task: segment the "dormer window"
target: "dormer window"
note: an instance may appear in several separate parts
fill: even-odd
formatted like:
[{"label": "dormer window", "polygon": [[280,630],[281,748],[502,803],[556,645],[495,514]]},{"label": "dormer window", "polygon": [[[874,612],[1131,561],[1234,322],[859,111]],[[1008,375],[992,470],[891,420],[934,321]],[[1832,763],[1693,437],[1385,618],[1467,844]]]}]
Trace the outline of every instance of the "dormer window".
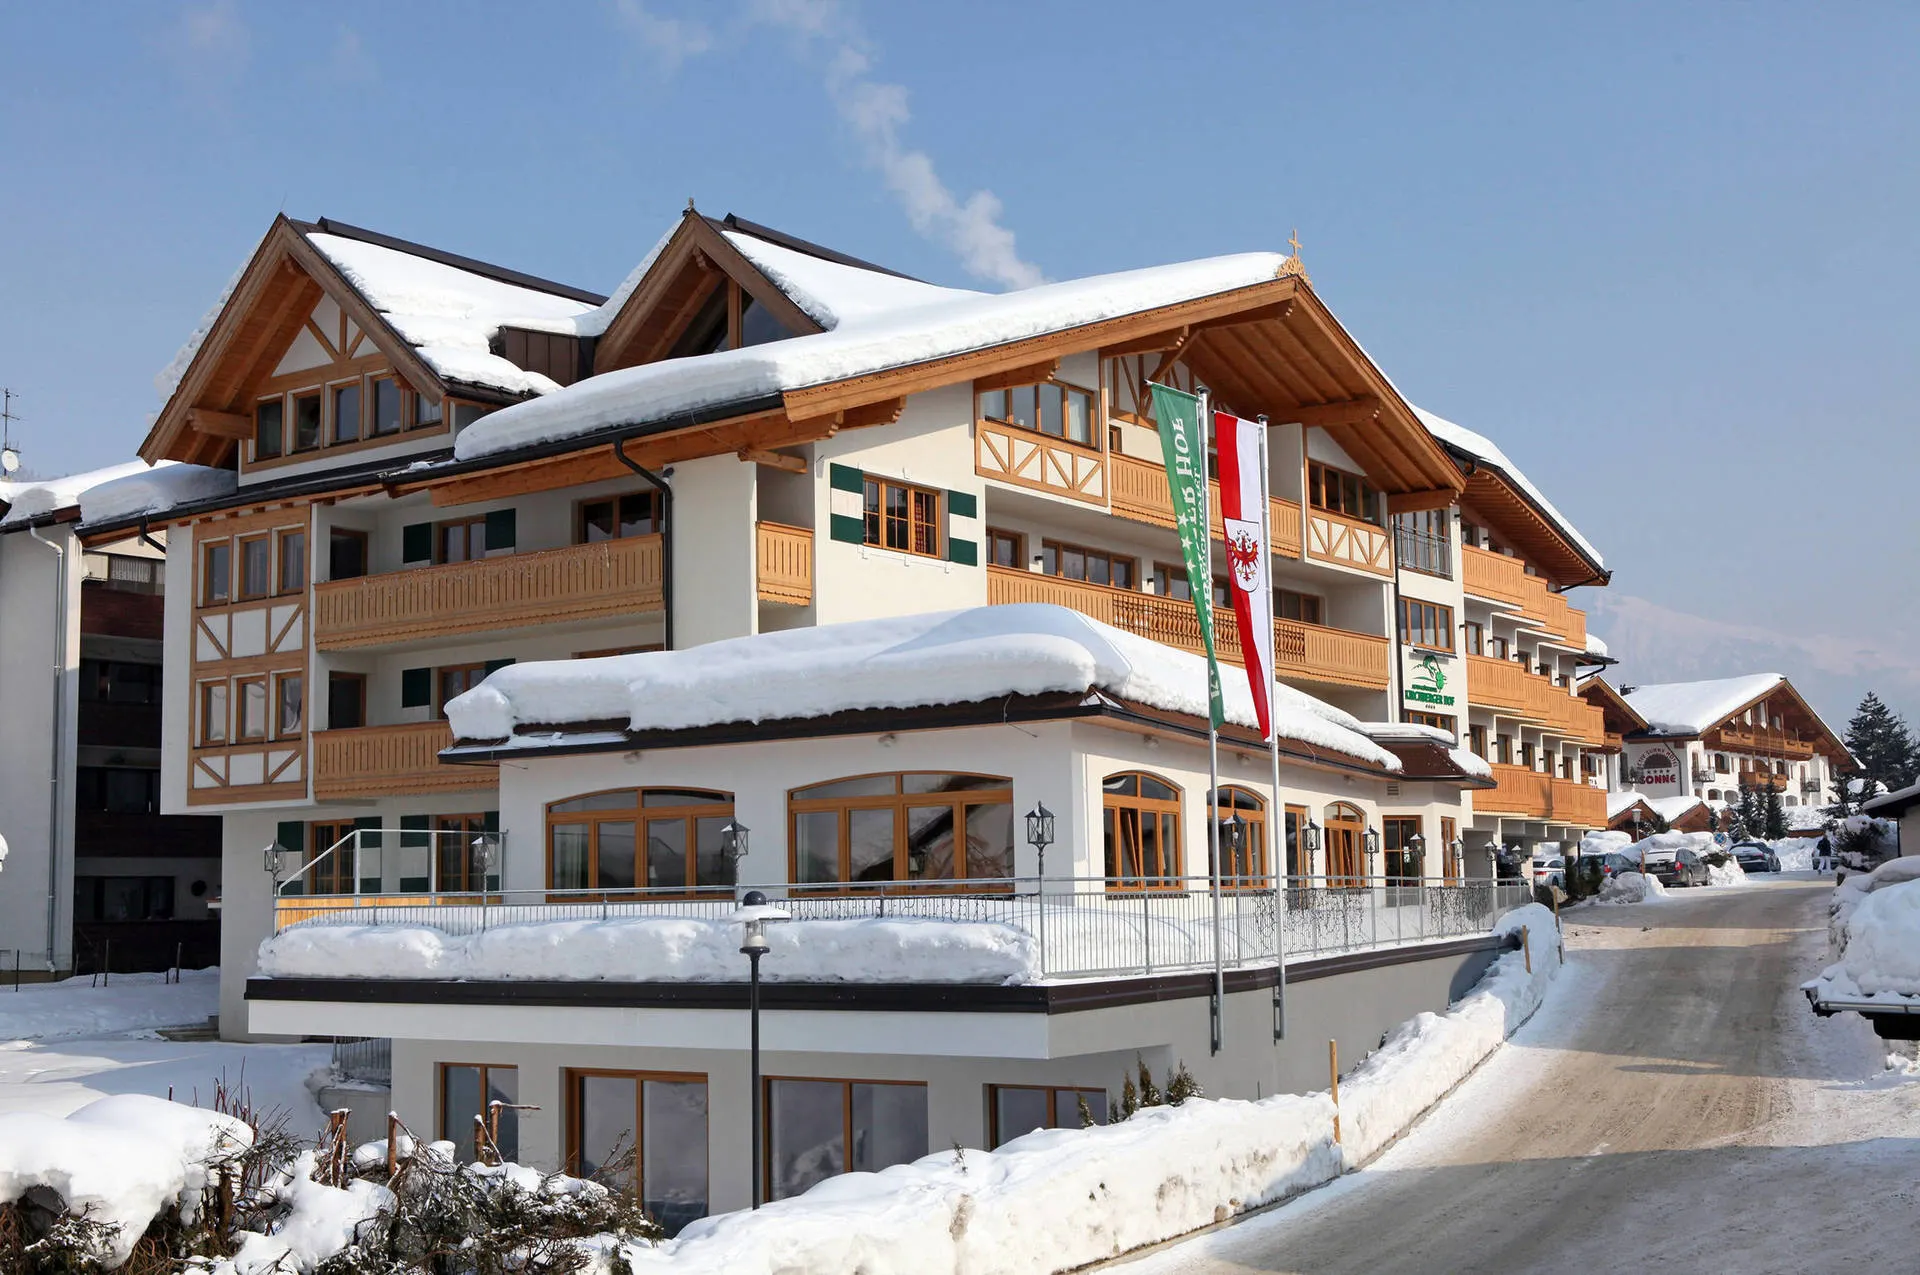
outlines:
[{"label": "dormer window", "polygon": [[1089,391],[1057,381],[981,392],[977,397],[977,415],[980,420],[1018,427],[1091,447],[1095,446],[1093,394]]},{"label": "dormer window", "polygon": [[715,285],[669,351],[667,357],[690,357],[731,349],[738,349],[788,338],[797,334],[754,296],[731,278]]},{"label": "dormer window", "polygon": [[401,385],[396,378],[389,376],[375,377],[371,383],[371,410],[370,433],[376,436],[392,434],[401,431],[403,418]]},{"label": "dormer window", "polygon": [[1308,467],[1308,491],[1310,504],[1314,507],[1368,523],[1377,522],[1379,503],[1377,491],[1364,478],[1311,460]]},{"label": "dormer window", "polygon": [[361,387],[358,380],[348,384],[336,386],[331,390],[332,406],[332,442],[336,444],[356,441],[360,438],[362,426],[361,411]]}]

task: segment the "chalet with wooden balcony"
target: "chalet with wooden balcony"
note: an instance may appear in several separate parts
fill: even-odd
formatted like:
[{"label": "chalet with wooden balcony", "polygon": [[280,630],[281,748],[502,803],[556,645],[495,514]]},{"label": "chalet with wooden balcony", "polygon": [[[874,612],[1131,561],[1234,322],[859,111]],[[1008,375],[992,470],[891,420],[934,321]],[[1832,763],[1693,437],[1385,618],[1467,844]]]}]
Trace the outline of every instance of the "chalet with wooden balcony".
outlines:
[{"label": "chalet with wooden balcony", "polygon": [[1622,687],[1620,696],[1643,724],[1624,733],[1619,787],[1657,796],[1685,795],[1713,803],[1738,803],[1741,788],[1776,789],[1785,807],[1822,806],[1835,800],[1837,776],[1856,767],[1844,743],[1781,674],[1756,674],[1722,679]]}]

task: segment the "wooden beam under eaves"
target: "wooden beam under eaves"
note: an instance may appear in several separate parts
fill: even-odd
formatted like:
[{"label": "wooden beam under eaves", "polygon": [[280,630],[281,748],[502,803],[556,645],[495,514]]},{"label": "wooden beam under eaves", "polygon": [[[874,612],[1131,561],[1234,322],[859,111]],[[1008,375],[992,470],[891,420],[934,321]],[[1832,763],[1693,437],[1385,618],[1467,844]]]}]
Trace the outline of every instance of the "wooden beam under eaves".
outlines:
[{"label": "wooden beam under eaves", "polygon": [[803,475],[808,472],[808,465],[803,458],[756,447],[748,447],[738,450],[737,457],[742,461]]},{"label": "wooden beam under eaves", "polygon": [[1187,338],[1189,329],[1184,326],[1103,347],[1100,353],[1104,359],[1146,353],[1152,353],[1180,346]]},{"label": "wooden beam under eaves", "polygon": [[240,440],[252,437],[254,430],[254,421],[246,415],[199,407],[188,408],[186,415],[189,427],[197,432],[222,438]]},{"label": "wooden beam under eaves", "polygon": [[1327,428],[1367,424],[1376,421],[1380,416],[1381,402],[1371,395],[1343,401],[1281,409],[1273,415],[1280,423],[1297,423],[1310,427]]},{"label": "wooden beam under eaves", "polygon": [[1060,360],[1056,358],[1020,367],[1017,367],[974,380],[975,393],[982,393],[1022,386],[1042,383],[1050,380],[1057,373]]},{"label": "wooden beam under eaves", "polygon": [[1458,497],[1456,493],[1447,489],[1430,489],[1388,494],[1388,511],[1395,514],[1448,508]]}]

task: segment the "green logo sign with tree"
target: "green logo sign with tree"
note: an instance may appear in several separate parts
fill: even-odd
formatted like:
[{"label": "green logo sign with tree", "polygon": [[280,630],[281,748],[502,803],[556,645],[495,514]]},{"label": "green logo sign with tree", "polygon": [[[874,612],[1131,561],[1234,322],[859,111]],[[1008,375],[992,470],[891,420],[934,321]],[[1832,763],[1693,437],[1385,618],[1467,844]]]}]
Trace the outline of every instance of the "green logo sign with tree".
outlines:
[{"label": "green logo sign with tree", "polygon": [[1429,654],[1422,657],[1412,680],[1405,690],[1405,698],[1410,701],[1447,706],[1455,705],[1455,696],[1443,693],[1448,683],[1447,675],[1434,655]]}]

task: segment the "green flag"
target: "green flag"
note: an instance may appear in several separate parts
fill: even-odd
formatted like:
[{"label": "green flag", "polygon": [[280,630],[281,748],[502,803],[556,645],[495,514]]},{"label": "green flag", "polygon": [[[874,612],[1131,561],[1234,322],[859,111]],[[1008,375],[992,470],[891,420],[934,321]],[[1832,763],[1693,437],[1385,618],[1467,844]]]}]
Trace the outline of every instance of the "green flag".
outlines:
[{"label": "green flag", "polygon": [[1224,724],[1224,711],[1212,623],[1212,584],[1208,569],[1209,538],[1206,511],[1206,436],[1198,397],[1155,383],[1150,387],[1181,549],[1207,660],[1211,724],[1217,729]]}]

